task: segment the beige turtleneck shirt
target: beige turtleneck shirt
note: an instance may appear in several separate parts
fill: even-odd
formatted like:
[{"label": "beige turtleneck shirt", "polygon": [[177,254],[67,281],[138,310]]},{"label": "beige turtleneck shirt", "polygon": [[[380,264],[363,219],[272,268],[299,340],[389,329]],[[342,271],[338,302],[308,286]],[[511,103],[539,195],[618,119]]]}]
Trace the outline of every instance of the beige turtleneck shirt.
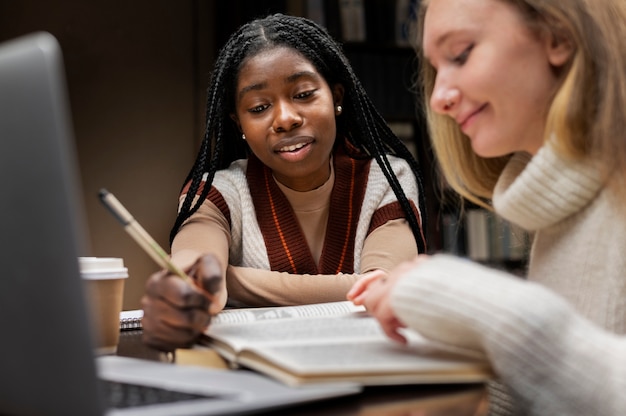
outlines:
[{"label": "beige turtleneck shirt", "polygon": [[618,202],[605,185],[593,163],[573,162],[561,157],[547,144],[532,159],[526,155],[516,155],[506,167],[496,187],[493,202],[497,213],[535,233],[527,281],[464,260],[444,255],[434,256],[401,279],[392,292],[392,306],[398,317],[410,327],[433,339],[482,352],[487,356],[500,380],[512,394],[517,415],[626,415],[626,246],[626,208]]}]

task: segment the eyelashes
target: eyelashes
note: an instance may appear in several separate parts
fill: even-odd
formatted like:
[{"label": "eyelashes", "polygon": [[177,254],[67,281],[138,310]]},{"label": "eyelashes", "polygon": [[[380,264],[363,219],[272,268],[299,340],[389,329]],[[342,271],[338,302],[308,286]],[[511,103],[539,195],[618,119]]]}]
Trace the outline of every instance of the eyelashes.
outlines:
[{"label": "eyelashes", "polygon": [[[308,99],[313,97],[318,90],[319,89],[310,89],[312,90],[307,90],[296,94],[292,97],[296,100],[305,101]],[[268,104],[260,104],[262,105],[257,105],[248,109],[248,113],[257,114],[261,113],[271,106]]]},{"label": "eyelashes", "polygon": [[466,48],[458,55],[451,60],[456,64],[461,65],[465,63],[468,59],[471,52],[474,46],[475,45],[471,44]]}]

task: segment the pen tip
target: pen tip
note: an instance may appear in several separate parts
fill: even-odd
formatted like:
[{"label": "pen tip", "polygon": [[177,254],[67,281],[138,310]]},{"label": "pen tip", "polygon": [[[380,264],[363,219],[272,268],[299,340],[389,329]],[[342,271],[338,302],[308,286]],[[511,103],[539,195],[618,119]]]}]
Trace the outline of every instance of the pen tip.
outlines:
[{"label": "pen tip", "polygon": [[105,197],[109,193],[105,188],[101,188],[99,191],[99,197],[101,198]]}]

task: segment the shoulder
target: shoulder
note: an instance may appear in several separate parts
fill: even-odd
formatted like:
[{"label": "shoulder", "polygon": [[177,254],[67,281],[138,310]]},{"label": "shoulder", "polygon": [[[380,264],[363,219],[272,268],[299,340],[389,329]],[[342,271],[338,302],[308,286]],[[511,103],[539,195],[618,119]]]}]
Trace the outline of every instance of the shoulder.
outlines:
[{"label": "shoulder", "polygon": [[[246,181],[246,174],[247,159],[240,159],[231,163],[228,168],[216,171],[212,181],[208,185],[210,188],[208,198],[213,200],[216,195],[226,194],[230,195],[235,190],[242,189],[241,184]],[[204,189],[207,185],[208,177],[208,173],[204,173],[195,194],[196,197],[201,195]],[[186,197],[190,190],[191,184],[190,180],[185,186],[181,192],[179,199],[181,203]]]},{"label": "shoulder", "polygon": [[239,159],[232,162],[227,168],[216,171],[215,177],[221,176],[222,177],[226,177],[238,175],[243,174],[245,175],[248,163],[248,159]]},{"label": "shoulder", "polygon": [[[416,183],[416,177],[408,162],[402,158],[390,155],[387,155],[387,159],[394,174],[403,185],[407,184]],[[372,160],[370,168],[370,177],[375,176],[385,176],[377,160]]]},{"label": "shoulder", "polygon": [[232,162],[227,168],[216,171],[212,184],[214,187],[221,188],[225,186],[233,186],[233,184],[240,184],[246,181],[246,172],[248,163],[248,159],[240,159]]},{"label": "shoulder", "polygon": [[415,176],[409,164],[405,159],[392,155],[388,155],[387,157],[392,168],[394,172],[398,175],[406,175]]}]

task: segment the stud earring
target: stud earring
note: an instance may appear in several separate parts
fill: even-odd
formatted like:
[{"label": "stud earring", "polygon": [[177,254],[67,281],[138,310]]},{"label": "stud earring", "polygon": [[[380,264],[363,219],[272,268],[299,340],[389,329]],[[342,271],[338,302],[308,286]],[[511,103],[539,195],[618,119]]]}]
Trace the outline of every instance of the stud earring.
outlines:
[{"label": "stud earring", "polygon": [[342,107],[341,105],[337,105],[336,108],[336,115],[340,115],[342,112]]},{"label": "stud earring", "polygon": [[242,138],[245,142],[246,138],[245,134],[242,134]]}]

